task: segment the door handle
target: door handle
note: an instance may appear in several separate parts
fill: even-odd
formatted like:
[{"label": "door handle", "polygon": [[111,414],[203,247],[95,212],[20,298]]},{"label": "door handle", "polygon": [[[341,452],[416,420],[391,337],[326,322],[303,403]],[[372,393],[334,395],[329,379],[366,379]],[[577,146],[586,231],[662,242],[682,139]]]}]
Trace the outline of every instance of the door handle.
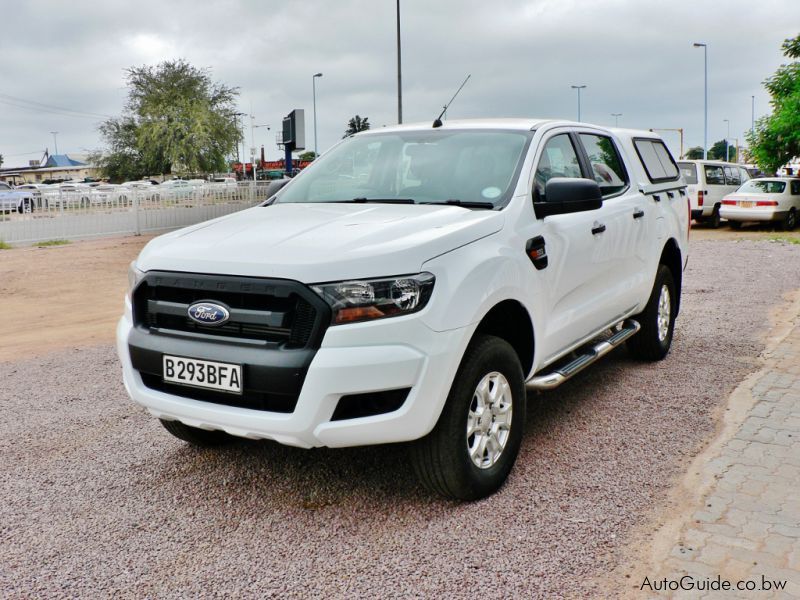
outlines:
[{"label": "door handle", "polygon": [[636,219],[638,219],[644,217],[644,211],[640,209],[636,209],[633,214],[633,218]]},{"label": "door handle", "polygon": [[606,226],[603,224],[595,223],[595,224],[591,230],[592,234],[595,235],[602,233],[606,230]]}]

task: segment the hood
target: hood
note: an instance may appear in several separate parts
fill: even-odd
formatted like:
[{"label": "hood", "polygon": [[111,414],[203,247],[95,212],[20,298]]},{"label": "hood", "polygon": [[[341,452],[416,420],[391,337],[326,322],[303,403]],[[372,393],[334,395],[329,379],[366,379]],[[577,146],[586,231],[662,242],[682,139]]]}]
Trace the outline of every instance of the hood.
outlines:
[{"label": "hood", "polygon": [[152,240],[141,253],[137,261],[139,269],[215,273],[294,279],[306,283],[417,273],[425,261],[498,231],[502,228],[504,217],[500,211],[474,210],[452,206],[370,204],[297,203],[253,208],[174,232]]}]

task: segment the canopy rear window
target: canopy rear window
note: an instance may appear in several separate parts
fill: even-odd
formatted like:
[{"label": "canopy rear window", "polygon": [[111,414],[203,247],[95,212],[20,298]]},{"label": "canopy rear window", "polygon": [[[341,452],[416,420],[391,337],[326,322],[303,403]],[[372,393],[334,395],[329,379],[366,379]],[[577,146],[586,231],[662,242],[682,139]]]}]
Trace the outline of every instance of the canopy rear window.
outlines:
[{"label": "canopy rear window", "polygon": [[668,181],[675,181],[681,176],[678,167],[665,145],[661,140],[645,138],[634,139],[634,146],[651,182],[656,183]]}]

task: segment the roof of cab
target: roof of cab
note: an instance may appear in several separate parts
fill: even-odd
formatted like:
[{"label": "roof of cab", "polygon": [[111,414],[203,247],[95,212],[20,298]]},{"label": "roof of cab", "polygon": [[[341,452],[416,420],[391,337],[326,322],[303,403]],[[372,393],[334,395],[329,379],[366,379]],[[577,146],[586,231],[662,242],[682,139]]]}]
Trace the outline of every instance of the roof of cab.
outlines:
[{"label": "roof of cab", "polygon": [[[492,129],[528,131],[539,129],[543,126],[559,126],[596,128],[611,132],[620,137],[649,137],[660,139],[658,134],[650,131],[609,127],[595,124],[555,119],[511,118],[484,118],[480,119],[444,120],[438,130]],[[380,127],[360,132],[355,135],[367,135],[398,131],[416,131],[433,130],[433,120],[427,121]]]}]

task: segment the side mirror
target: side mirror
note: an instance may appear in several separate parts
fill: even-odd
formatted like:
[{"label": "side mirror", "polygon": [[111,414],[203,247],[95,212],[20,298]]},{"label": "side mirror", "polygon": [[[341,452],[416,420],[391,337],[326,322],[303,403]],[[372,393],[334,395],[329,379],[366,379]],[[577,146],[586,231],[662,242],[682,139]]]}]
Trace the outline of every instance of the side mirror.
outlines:
[{"label": "side mirror", "polygon": [[274,180],[270,182],[267,186],[266,193],[268,200],[268,205],[273,203],[275,194],[287,184],[293,180],[288,178],[284,178],[282,179]]},{"label": "side mirror", "polygon": [[593,180],[581,178],[570,178],[554,177],[547,181],[545,188],[545,194],[546,202],[534,202],[534,210],[538,219],[553,215],[595,210],[602,206],[602,194],[598,184]]}]

